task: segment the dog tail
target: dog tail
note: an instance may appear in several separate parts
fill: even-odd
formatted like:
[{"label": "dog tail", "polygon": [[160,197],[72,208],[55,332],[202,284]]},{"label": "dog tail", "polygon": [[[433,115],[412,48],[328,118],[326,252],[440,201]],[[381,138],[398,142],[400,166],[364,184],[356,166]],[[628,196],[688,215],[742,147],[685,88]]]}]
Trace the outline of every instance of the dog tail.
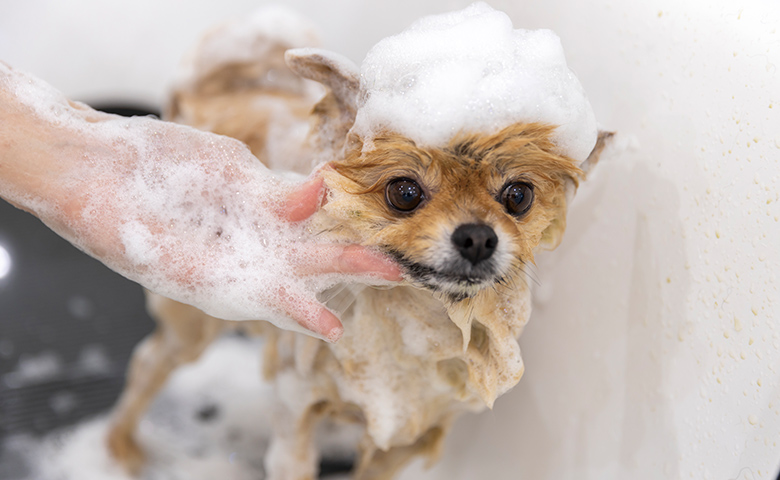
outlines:
[{"label": "dog tail", "polygon": [[[277,158],[289,157],[300,149],[308,130],[308,116],[313,106],[324,93],[324,88],[315,82],[300,77],[289,68],[284,60],[287,49],[317,46],[319,42],[317,33],[311,23],[286,7],[271,6],[262,8],[245,18],[225,23],[207,32],[183,62],[164,112],[164,119],[236,138],[244,142],[261,161],[272,168],[276,168]],[[296,169],[294,165],[284,163],[285,170]]]},{"label": "dog tail", "polygon": [[175,90],[198,90],[204,93],[216,93],[240,89],[262,88],[300,93],[302,82],[286,66],[283,55],[287,49],[319,46],[319,41],[315,27],[307,20],[288,8],[280,6],[267,6],[257,10],[246,18],[227,22],[212,29],[203,36],[198,44],[185,58],[175,81]]}]

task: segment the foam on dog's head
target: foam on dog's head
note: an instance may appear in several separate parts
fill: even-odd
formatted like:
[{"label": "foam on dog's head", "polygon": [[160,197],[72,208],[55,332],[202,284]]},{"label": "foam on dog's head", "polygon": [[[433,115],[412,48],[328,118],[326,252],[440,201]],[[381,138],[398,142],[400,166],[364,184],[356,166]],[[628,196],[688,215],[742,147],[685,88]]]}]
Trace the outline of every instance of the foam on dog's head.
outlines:
[{"label": "foam on dog's head", "polygon": [[539,122],[558,126],[553,139],[561,153],[579,162],[584,161],[595,144],[597,129],[594,114],[579,82],[567,66],[559,38],[551,31],[514,29],[508,16],[483,3],[476,3],[461,11],[422,18],[400,34],[384,39],[371,49],[361,67],[361,96],[353,132],[368,141],[383,130],[392,130],[414,140],[419,146],[442,146],[459,133],[492,133],[517,122]]}]

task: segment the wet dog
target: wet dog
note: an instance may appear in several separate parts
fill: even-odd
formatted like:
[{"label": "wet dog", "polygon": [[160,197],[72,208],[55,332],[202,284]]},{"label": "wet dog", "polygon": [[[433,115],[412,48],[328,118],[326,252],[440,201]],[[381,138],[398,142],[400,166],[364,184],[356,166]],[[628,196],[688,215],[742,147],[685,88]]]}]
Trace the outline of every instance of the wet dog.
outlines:
[{"label": "wet dog", "polygon": [[[556,247],[565,229],[567,204],[584,172],[596,162],[609,134],[600,134],[592,154],[582,165],[557,152],[552,138],[556,125],[519,122],[492,133],[462,132],[440,147],[422,147],[395,131],[382,131],[368,139],[350,132],[357,110],[360,85],[357,67],[342,57],[318,49],[287,50],[286,65],[281,62],[285,48],[299,46],[259,33],[251,42],[265,45],[255,57],[212,63],[178,88],[172,100],[168,118],[244,140],[265,163],[306,172],[310,157],[331,162],[322,172],[330,193],[322,210],[311,222],[311,229],[332,240],[362,243],[389,254],[405,269],[405,283],[389,289],[364,288],[342,316],[344,336],[335,344],[276,328],[264,322],[229,322],[211,317],[192,307],[149,293],[148,309],[158,322],[157,331],[138,348],[133,358],[125,391],[115,411],[108,439],[109,450],[122,464],[137,472],[144,455],[132,436],[141,416],[170,373],[179,365],[196,359],[219,334],[231,328],[265,336],[264,376],[277,385],[278,408],[275,414],[275,433],[265,461],[268,479],[315,479],[318,456],[313,434],[318,422],[325,418],[357,423],[365,427],[354,476],[361,479],[389,479],[416,454],[436,460],[444,437],[459,414],[491,407],[497,398],[518,383],[524,370],[517,339],[530,315],[529,267],[539,249]],[[319,102],[310,79],[326,87]],[[286,132],[281,140],[273,131]]]}]

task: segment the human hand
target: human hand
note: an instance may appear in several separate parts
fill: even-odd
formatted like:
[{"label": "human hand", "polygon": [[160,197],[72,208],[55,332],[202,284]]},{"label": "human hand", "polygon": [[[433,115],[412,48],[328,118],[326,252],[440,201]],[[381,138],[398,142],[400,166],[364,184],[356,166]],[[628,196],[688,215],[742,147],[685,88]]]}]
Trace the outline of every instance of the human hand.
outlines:
[{"label": "human hand", "polygon": [[83,105],[69,101],[45,83],[0,64],[0,196],[36,215],[59,234],[116,271],[158,293],[195,306],[215,316],[233,320],[266,319],[283,328],[308,331],[334,342],[343,330],[337,318],[316,300],[316,293],[340,281],[383,282],[400,280],[398,267],[386,259],[359,246],[324,243],[306,229],[306,219],[319,208],[323,182],[316,178],[300,186],[272,175],[239,141],[150,118],[126,119],[94,111]]},{"label": "human hand", "polygon": [[[396,282],[402,279],[400,269],[396,263],[382,255],[355,244],[321,244],[313,243],[307,246],[316,250],[317,254],[313,256],[294,257],[294,272],[301,276],[335,274],[356,282],[375,283],[377,279],[389,282]],[[294,296],[282,298],[279,307],[300,325],[333,341],[340,337],[343,330],[341,323],[337,317],[309,294],[304,294],[298,298]],[[322,178],[315,177],[296,188],[287,199],[283,208],[277,213],[281,218],[289,222],[298,222],[306,220],[319,210],[322,202],[324,187]]]}]

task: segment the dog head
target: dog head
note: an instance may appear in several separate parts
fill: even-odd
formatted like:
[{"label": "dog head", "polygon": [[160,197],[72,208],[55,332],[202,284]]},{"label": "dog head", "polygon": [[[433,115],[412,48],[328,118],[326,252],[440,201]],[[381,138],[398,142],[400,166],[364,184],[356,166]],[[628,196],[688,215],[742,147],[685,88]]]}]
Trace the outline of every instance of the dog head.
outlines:
[{"label": "dog head", "polygon": [[562,153],[557,143],[565,130],[552,123],[515,123],[497,131],[464,131],[443,143],[416,142],[412,136],[376,122],[358,126],[362,105],[369,101],[374,90],[364,87],[358,67],[343,57],[320,50],[289,50],[285,56],[291,68],[302,77],[321,82],[329,91],[313,111],[309,142],[331,165],[322,171],[330,192],[317,228],[335,237],[376,247],[394,257],[405,269],[407,280],[416,287],[427,289],[443,302],[448,317],[462,334],[462,353],[438,365],[457,391],[475,393],[487,406],[519,381],[524,370],[517,340],[530,315],[530,292],[526,272],[538,248],[557,246],[565,229],[567,205],[584,173],[594,166],[610,134],[601,132],[587,160],[580,151],[576,154],[580,163]]},{"label": "dog head", "polygon": [[357,230],[364,244],[375,246],[392,256],[404,267],[411,282],[435,292],[452,303],[473,297],[483,290],[516,284],[527,265],[533,263],[534,250],[539,246],[556,247],[565,226],[566,198],[567,185],[576,185],[582,172],[570,159],[554,153],[549,137],[555,127],[537,124],[516,124],[493,134],[464,134],[456,137],[444,148],[421,148],[402,136],[390,133],[372,139],[373,148],[367,151],[354,145],[342,160],[331,163],[334,174],[328,176],[330,187],[344,193],[335,195],[327,209]]},{"label": "dog head", "polygon": [[[584,174],[575,161],[558,153],[552,139],[556,126],[537,123],[517,123],[492,134],[463,132],[441,147],[422,147],[404,136],[387,131],[366,140],[348,131],[355,118],[357,98],[360,94],[358,67],[343,57],[313,48],[287,51],[287,63],[301,76],[319,81],[329,88],[329,92],[316,108],[312,132],[318,143],[333,146],[331,169],[324,174],[333,193],[325,210],[364,245],[375,246],[395,258],[405,268],[409,281],[432,291],[451,303],[474,297],[481,291],[516,284],[534,258],[536,247],[555,248],[565,229],[567,200]],[[582,165],[589,168],[594,164],[609,134],[601,133],[592,155]]]}]

